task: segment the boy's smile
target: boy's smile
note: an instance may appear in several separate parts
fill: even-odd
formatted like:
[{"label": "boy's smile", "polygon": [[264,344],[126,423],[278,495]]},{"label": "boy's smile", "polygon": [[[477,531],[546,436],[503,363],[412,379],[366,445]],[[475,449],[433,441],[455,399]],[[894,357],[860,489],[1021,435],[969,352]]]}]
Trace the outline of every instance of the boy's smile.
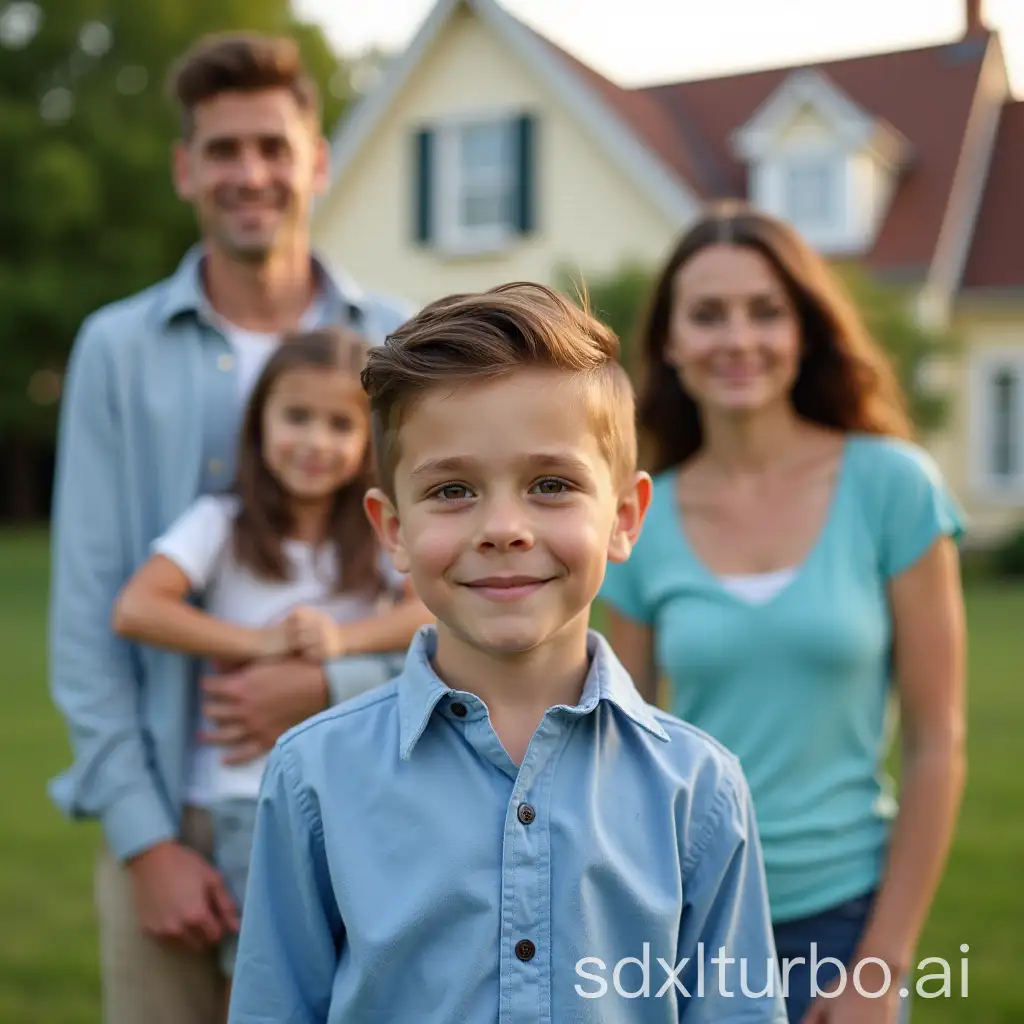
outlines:
[{"label": "boy's smile", "polygon": [[584,383],[563,371],[529,367],[491,380],[435,389],[410,409],[400,429],[400,458],[395,472],[396,518],[382,529],[399,569],[409,571],[418,594],[438,620],[439,644],[469,647],[501,656],[527,652],[559,636],[583,650],[591,604],[601,585],[608,558],[627,558],[646,506],[635,481],[617,481],[595,433]]}]

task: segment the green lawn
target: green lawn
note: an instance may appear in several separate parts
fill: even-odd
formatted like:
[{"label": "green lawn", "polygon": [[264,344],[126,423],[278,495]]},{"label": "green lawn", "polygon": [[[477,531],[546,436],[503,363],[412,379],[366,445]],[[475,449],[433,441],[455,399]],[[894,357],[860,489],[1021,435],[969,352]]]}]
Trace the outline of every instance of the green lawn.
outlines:
[{"label": "green lawn", "polygon": [[[95,827],[67,825],[50,805],[45,792],[46,780],[67,763],[65,731],[49,701],[45,672],[46,548],[41,533],[0,534],[0,642],[7,655],[2,690],[6,705],[0,720],[0,763],[4,795],[4,824],[0,830],[0,916],[6,927],[0,942],[0,1020],[20,1024],[98,1024],[99,994],[90,871],[97,837]],[[1020,1024],[1024,1019],[1024,985],[1014,986],[1015,957],[1024,957],[1024,773],[1021,755],[1024,738],[1024,590],[973,584],[969,592],[971,675],[970,765],[968,791],[952,862],[920,949],[920,956],[944,957],[954,966],[954,998],[915,1002],[914,1024]],[[969,944],[969,996],[960,999],[960,944]]]}]

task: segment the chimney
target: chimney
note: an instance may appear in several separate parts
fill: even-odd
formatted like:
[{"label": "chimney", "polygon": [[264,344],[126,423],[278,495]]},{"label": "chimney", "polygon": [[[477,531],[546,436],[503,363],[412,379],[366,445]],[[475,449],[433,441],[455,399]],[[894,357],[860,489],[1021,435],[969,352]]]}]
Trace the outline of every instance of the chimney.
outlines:
[{"label": "chimney", "polygon": [[983,14],[984,0],[965,0],[965,15],[966,21],[965,36],[970,37],[984,34],[987,30]]}]

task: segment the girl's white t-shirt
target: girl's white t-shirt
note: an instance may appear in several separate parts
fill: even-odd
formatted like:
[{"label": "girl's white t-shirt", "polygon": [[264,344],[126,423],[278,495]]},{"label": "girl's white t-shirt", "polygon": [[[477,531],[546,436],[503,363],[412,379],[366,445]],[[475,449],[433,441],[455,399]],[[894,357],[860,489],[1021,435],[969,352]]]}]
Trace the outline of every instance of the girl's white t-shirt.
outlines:
[{"label": "girl's white t-shirt", "polygon": [[[233,554],[232,526],[240,504],[234,495],[208,495],[199,498],[152,546],[153,553],[169,558],[186,574],[195,592],[203,596],[203,607],[211,616],[255,629],[279,622],[296,606],[312,606],[327,612],[339,623],[373,616],[377,609],[376,601],[332,592],[338,569],[333,545],[325,545],[317,549],[306,543],[287,539],[283,545],[292,573],[288,581],[266,581],[238,563]],[[240,766],[224,765],[219,747],[196,742],[192,751],[190,776],[185,797],[192,806],[208,806],[217,799],[238,797],[254,800],[258,795],[266,761],[265,757]],[[385,556],[381,564],[388,587],[396,594],[403,590],[405,577],[396,571]]]}]

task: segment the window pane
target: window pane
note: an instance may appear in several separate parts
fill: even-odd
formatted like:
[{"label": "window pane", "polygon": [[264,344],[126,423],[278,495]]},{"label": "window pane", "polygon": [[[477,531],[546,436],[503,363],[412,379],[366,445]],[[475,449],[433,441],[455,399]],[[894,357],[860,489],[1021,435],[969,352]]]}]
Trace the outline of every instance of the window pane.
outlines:
[{"label": "window pane", "polygon": [[480,173],[501,172],[507,167],[509,160],[509,136],[508,123],[504,121],[473,124],[465,126],[460,132],[460,167],[466,177],[471,178]]},{"label": "window pane", "polygon": [[838,188],[836,166],[833,161],[823,159],[803,161],[788,166],[785,181],[785,200],[787,216],[795,225],[831,225],[836,218]]},{"label": "window pane", "polygon": [[508,207],[506,189],[498,188],[487,192],[471,193],[463,192],[460,205],[460,223],[466,227],[478,227],[508,224]]},{"label": "window pane", "polygon": [[501,227],[511,222],[512,186],[514,181],[513,152],[510,121],[500,120],[463,125],[459,132],[458,156],[458,219],[460,227],[469,228]]},{"label": "window pane", "polygon": [[1019,450],[1017,441],[1019,436],[1019,377],[1008,368],[1003,368],[993,375],[991,382],[992,447],[990,455],[992,472],[995,476],[1010,479],[1019,473]]}]

